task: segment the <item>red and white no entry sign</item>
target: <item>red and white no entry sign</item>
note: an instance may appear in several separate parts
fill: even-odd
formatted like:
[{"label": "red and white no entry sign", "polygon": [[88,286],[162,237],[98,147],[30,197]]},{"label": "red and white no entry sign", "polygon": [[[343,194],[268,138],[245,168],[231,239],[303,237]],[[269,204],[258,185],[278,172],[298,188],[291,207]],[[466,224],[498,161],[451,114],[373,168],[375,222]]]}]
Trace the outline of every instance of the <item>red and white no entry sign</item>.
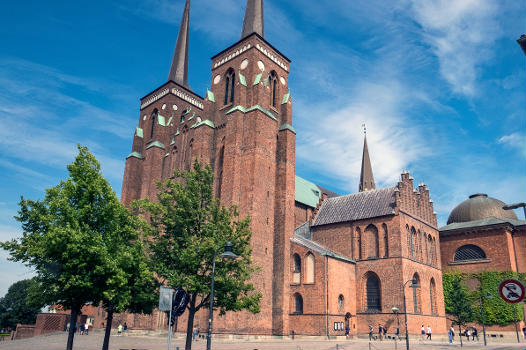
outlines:
[{"label": "red and white no entry sign", "polygon": [[499,294],[503,300],[509,303],[519,303],[524,299],[525,295],[525,288],[523,284],[519,281],[515,279],[507,279],[502,281],[499,287]]}]

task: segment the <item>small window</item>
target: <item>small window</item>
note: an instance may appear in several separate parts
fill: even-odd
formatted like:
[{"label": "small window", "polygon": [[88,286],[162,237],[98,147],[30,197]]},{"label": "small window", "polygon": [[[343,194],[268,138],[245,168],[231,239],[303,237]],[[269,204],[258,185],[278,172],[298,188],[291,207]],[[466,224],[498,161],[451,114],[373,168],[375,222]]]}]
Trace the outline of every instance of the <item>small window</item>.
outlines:
[{"label": "small window", "polygon": [[484,251],[480,248],[478,246],[472,245],[465,245],[461,247],[455,252],[454,259],[454,261],[472,261],[486,259],[486,255]]},{"label": "small window", "polygon": [[235,74],[232,68],[231,68],[226,72],[225,83],[224,104],[225,105],[230,104],[228,103],[233,103],[234,99],[235,79]]},{"label": "small window", "polygon": [[278,77],[275,71],[272,71],[269,77],[271,90],[271,105],[274,107],[278,106],[277,105],[278,85],[277,80],[278,82]]},{"label": "small window", "polygon": [[150,139],[153,139],[154,134],[155,126],[157,122],[158,111],[159,110],[155,109],[152,114],[151,128],[150,133]]},{"label": "small window", "polygon": [[185,121],[185,114],[184,112],[181,116],[180,121],[180,123],[184,123]]},{"label": "small window", "polygon": [[339,311],[343,311],[344,307],[344,297],[341,293],[338,298],[338,307]]},{"label": "small window", "polygon": [[297,292],[294,296],[294,313],[297,314],[303,314],[303,301],[302,296],[298,293]]},{"label": "small window", "polygon": [[298,254],[294,254],[293,259],[294,268],[293,273],[293,283],[297,284],[301,283],[301,259],[299,255]]}]

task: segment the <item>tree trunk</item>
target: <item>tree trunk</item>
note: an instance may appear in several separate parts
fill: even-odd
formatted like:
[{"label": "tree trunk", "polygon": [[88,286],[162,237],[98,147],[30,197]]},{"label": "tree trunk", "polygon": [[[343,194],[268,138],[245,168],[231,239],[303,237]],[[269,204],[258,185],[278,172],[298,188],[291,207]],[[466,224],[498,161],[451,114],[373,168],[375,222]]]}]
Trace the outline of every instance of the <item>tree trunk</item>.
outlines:
[{"label": "tree trunk", "polygon": [[459,334],[460,344],[462,348],[463,346],[462,337],[461,326],[459,323]]},{"label": "tree trunk", "polygon": [[102,347],[102,350],[108,350],[112,326],[114,310],[112,305],[110,305],[106,311],[107,311],[107,315],[105,331],[104,339]]},{"label": "tree trunk", "polygon": [[80,307],[74,306],[71,311],[71,315],[70,326],[68,335],[67,346],[67,350],[72,350],[73,348],[73,343],[75,332],[77,328],[77,318],[80,311]]},{"label": "tree trunk", "polygon": [[190,299],[189,311],[188,318],[187,326],[186,339],[185,350],[191,350],[192,346],[192,336],[194,325],[194,316],[196,311],[195,306],[196,298],[196,294],[193,294]]}]

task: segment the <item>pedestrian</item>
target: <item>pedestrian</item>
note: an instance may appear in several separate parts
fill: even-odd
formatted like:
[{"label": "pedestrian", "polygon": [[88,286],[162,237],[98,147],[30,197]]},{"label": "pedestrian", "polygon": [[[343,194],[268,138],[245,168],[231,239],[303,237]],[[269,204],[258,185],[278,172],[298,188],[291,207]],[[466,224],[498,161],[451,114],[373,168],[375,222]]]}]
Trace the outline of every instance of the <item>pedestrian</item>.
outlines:
[{"label": "pedestrian", "polygon": [[119,323],[117,330],[118,328],[118,335],[120,336],[122,334],[123,326]]},{"label": "pedestrian", "polygon": [[427,335],[426,340],[429,339],[431,342],[432,338],[431,339],[432,333],[431,328],[428,324],[426,332]]},{"label": "pedestrian", "polygon": [[453,325],[452,325],[450,329],[450,330],[452,341],[454,341],[455,333]]},{"label": "pedestrian", "polygon": [[86,323],[84,327],[85,336],[86,335],[90,334],[89,333],[89,324],[87,320]]},{"label": "pedestrian", "polygon": [[125,321],[123,328],[123,332],[126,333],[127,333],[128,327],[126,322]]},{"label": "pedestrian", "polygon": [[84,324],[81,324],[79,327],[79,331],[80,335],[84,335]]},{"label": "pedestrian", "polygon": [[192,337],[193,341],[196,341],[197,333],[197,327],[194,327],[192,334]]},{"label": "pedestrian", "polygon": [[387,333],[387,329],[384,325],[383,330],[383,335],[384,339],[388,339],[386,337]]},{"label": "pedestrian", "polygon": [[348,324],[345,326],[345,334],[347,340],[349,338],[350,328]]},{"label": "pedestrian", "polygon": [[373,340],[373,328],[370,324],[369,327],[369,341]]},{"label": "pedestrian", "polygon": [[383,339],[383,328],[381,324],[379,324],[378,330],[379,340],[382,341]]},{"label": "pedestrian", "polygon": [[425,340],[426,332],[424,325],[422,325],[421,328],[421,339],[424,340]]},{"label": "pedestrian", "polygon": [[199,339],[200,331],[200,327],[198,324],[197,329],[197,341]]},{"label": "pedestrian", "polygon": [[478,334],[478,333],[477,329],[474,327],[473,326],[472,333],[472,340],[474,341],[476,336],[478,342],[479,339]]},{"label": "pedestrian", "polygon": [[448,331],[448,340],[450,344],[453,342],[453,328],[451,327]]},{"label": "pedestrian", "polygon": [[466,340],[468,341],[471,339],[469,339],[471,335],[471,332],[469,328],[468,329],[467,328],[465,332],[466,338]]},{"label": "pedestrian", "polygon": [[66,326],[66,332],[69,332],[70,326],[70,322],[68,322]]},{"label": "pedestrian", "polygon": [[397,339],[400,340],[400,331],[398,327],[395,329],[395,338],[399,338]]}]

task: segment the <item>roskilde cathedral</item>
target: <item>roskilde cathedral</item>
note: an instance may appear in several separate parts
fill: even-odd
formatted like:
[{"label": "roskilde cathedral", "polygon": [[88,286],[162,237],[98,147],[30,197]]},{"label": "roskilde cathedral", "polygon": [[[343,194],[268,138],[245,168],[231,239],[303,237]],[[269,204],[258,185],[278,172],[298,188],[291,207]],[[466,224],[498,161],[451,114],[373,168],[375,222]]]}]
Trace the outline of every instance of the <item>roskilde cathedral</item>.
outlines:
[{"label": "roskilde cathedral", "polygon": [[[462,227],[452,227],[448,249],[452,256],[441,256],[437,220],[427,186],[422,184],[415,188],[409,172],[402,173],[399,183],[376,190],[366,140],[364,144],[359,193],[340,196],[295,175],[295,147],[296,133],[292,125],[292,98],[288,86],[291,61],[264,38],[263,0],[248,0],[240,41],[212,57],[211,89],[202,98],[188,86],[188,58],[190,1],[187,0],[167,82],[141,99],[139,124],[134,134],[132,150],[126,161],[121,200],[126,205],[142,197],[156,198],[155,181],[168,179],[175,169],[189,170],[196,156],[200,162],[213,166],[215,195],[225,204],[237,204],[242,215],[251,214],[253,262],[261,268],[253,280],[256,289],[262,292],[261,312],[255,316],[247,312],[230,313],[214,319],[214,333],[273,335],[303,334],[308,335],[343,335],[347,324],[352,334],[367,333],[369,326],[385,325],[391,334],[399,321],[391,308],[396,307],[403,313],[403,292],[407,301],[408,326],[410,334],[419,332],[422,324],[431,326],[434,333],[445,333],[449,325],[445,318],[441,266],[455,260],[457,250],[463,248]],[[165,313],[155,312],[152,316],[128,314],[125,319],[130,328],[160,329],[167,325]],[[511,223],[504,219],[505,234],[513,235],[518,229],[524,237],[524,222],[510,216]],[[208,309],[196,315],[196,324],[206,332]],[[405,282],[415,278],[421,288],[413,289]],[[183,331],[187,324],[183,314],[178,323],[178,330]],[[469,215],[462,220],[472,221]],[[400,322],[401,333],[406,331]]]}]

